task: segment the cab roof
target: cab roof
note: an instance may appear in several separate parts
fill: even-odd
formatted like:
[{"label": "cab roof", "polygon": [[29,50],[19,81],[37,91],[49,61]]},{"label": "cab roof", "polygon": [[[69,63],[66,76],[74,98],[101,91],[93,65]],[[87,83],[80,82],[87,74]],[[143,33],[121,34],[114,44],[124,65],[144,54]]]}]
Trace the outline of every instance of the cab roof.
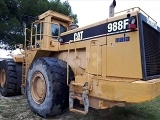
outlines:
[{"label": "cab roof", "polygon": [[48,16],[52,16],[52,18],[54,18],[58,20],[70,23],[74,22],[72,21],[74,20],[70,17],[57,12],[50,10],[49,10],[44,13],[38,16],[39,21],[40,20]]}]

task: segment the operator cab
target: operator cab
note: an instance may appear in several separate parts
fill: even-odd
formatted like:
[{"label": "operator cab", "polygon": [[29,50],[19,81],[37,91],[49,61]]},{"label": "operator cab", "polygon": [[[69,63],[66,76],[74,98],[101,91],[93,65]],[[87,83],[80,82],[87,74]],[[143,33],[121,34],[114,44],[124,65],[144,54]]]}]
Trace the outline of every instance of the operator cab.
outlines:
[{"label": "operator cab", "polygon": [[50,10],[40,15],[36,21],[32,24],[31,37],[31,42],[33,47],[35,48],[48,49],[58,50],[59,42],[60,34],[69,30],[70,25],[73,21],[73,19],[69,17],[59,13]]}]

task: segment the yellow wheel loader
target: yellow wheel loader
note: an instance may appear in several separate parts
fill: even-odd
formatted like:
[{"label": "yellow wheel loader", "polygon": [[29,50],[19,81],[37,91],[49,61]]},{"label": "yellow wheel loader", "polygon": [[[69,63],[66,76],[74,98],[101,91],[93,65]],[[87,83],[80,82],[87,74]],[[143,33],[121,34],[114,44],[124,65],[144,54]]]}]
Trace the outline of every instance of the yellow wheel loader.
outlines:
[{"label": "yellow wheel loader", "polygon": [[[20,57],[22,65],[22,82],[21,87],[23,93],[26,94],[29,105],[32,111],[43,117],[50,117],[61,113],[69,107],[70,111],[86,114],[89,112],[89,107],[100,109],[105,109],[116,105],[121,106],[126,104],[124,103],[136,103],[149,101],[160,95],[160,29],[157,25],[157,22],[146,13],[138,7],[129,9],[114,14],[114,8],[116,4],[114,0],[110,7],[110,17],[99,22],[80,28],[76,25],[70,17],[61,14],[50,10],[38,16],[38,18],[31,26],[31,30],[25,29],[27,34],[30,30],[30,39],[25,38],[24,51],[21,57]],[[18,72],[16,70],[16,62],[4,60],[0,62],[1,65],[0,70],[1,71],[0,82],[2,88],[1,92],[3,96],[10,95],[14,95],[20,87],[18,82],[21,80],[18,76]],[[77,109],[74,105],[75,100],[77,100],[85,107],[82,109]],[[7,89],[5,94],[3,94],[3,89]]]}]

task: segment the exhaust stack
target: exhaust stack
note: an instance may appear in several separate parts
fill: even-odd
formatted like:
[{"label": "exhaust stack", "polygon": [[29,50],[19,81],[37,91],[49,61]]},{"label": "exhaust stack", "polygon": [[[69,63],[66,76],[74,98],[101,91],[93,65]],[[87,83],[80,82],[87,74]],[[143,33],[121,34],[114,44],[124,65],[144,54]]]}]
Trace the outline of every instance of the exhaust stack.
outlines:
[{"label": "exhaust stack", "polygon": [[113,0],[113,1],[109,8],[109,17],[114,17],[114,9],[116,5],[116,0]]}]

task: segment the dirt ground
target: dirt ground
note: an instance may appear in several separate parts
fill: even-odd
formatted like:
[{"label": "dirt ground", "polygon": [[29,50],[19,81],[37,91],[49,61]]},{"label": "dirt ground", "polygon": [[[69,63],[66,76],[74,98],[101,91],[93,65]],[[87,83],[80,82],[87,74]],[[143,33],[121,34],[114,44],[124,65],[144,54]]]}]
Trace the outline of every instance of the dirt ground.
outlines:
[{"label": "dirt ground", "polygon": [[[109,109],[103,110],[97,110],[90,108],[89,113],[90,114],[84,115],[86,116],[76,113],[70,112],[69,110],[61,114],[51,118],[45,119],[40,117],[34,113],[30,111],[27,101],[24,95],[13,97],[4,97],[0,95],[0,120],[159,120],[159,115],[156,114],[159,113],[160,115],[160,106],[159,101],[160,99],[157,100],[157,99],[148,103],[133,105],[129,105],[125,107],[114,107]],[[150,109],[148,110],[146,110],[146,109],[148,105]],[[150,111],[151,108],[153,112]],[[156,105],[156,108],[153,106]],[[156,104],[157,102],[157,106]]]}]

